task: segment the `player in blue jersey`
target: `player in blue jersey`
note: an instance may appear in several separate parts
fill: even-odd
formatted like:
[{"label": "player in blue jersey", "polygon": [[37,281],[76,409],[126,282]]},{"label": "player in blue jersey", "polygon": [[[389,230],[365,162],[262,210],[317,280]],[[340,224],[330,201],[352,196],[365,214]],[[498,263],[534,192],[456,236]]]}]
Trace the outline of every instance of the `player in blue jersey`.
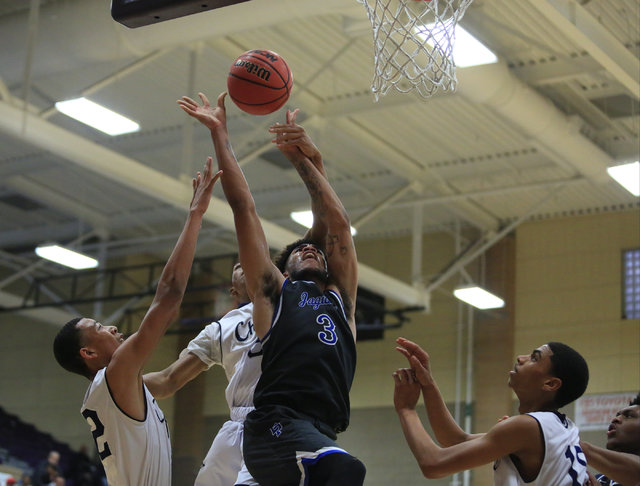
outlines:
[{"label": "player in blue jersey", "polygon": [[227,131],[223,92],[213,107],[201,93],[202,106],[186,96],[179,102],[180,106],[210,129],[220,169],[224,171],[222,184],[225,195],[233,211],[239,247],[240,262],[244,270],[248,292],[254,305],[253,318],[255,331],[263,342],[263,372],[254,395],[255,410],[246,418],[243,453],[248,470],[261,486],[290,485],[294,484],[359,486],[364,483],[365,465],[335,444],[336,434],[347,427],[349,419],[349,393],[355,369],[355,305],[357,286],[357,261],[348,217],[341,202],[309,151],[309,140],[300,126],[295,123],[296,112],[287,114],[286,123],[273,125],[270,130],[275,136],[274,141],[296,169],[304,182],[311,197],[314,224],[306,240],[289,245],[281,259],[281,270],[271,260],[268,244],[248,185],[234,155]]}]

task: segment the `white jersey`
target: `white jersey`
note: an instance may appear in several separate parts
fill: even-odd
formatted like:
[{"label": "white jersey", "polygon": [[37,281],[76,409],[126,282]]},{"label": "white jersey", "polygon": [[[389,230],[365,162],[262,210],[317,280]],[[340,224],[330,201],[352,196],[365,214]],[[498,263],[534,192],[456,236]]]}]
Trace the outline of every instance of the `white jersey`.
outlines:
[{"label": "white jersey", "polygon": [[180,354],[181,358],[185,353],[191,353],[198,357],[209,368],[215,364],[223,366],[229,383],[225,393],[229,408],[240,407],[253,407],[253,395],[255,387],[261,373],[262,352],[260,343],[254,330],[252,320],[253,304],[249,303],[237,309],[230,311],[221,319],[206,326],[188,345]]},{"label": "white jersey", "polygon": [[562,414],[554,412],[534,412],[526,414],[537,420],[543,437],[545,449],[543,462],[537,477],[532,482],[524,482],[509,456],[505,456],[494,463],[494,485],[499,486],[581,486],[588,480],[587,469],[587,461],[579,445],[579,432],[574,423]]},{"label": "white jersey", "polygon": [[85,396],[81,410],[82,415],[88,422],[104,468],[109,486],[171,486],[171,448],[168,428],[164,415],[145,385],[142,385],[145,398],[145,419],[141,421],[131,418],[120,409],[111,396],[105,373],[107,368],[102,368],[95,376]]},{"label": "white jersey", "polygon": [[223,425],[216,436],[197,476],[195,486],[251,484],[252,479],[244,463],[242,451],[244,417],[253,409],[253,393],[261,372],[262,352],[261,345],[254,330],[252,320],[253,304],[249,303],[228,313],[221,319],[206,326],[188,345],[180,354],[192,353],[210,368],[215,364],[223,366],[229,383],[225,393],[230,410],[230,420]]}]

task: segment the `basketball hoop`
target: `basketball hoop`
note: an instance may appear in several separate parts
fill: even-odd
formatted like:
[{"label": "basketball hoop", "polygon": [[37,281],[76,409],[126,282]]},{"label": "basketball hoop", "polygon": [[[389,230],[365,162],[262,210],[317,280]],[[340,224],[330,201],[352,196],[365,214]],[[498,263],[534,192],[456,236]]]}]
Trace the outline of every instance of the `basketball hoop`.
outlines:
[{"label": "basketball hoop", "polygon": [[374,75],[371,89],[377,101],[392,88],[404,93],[415,89],[421,98],[428,99],[438,90],[445,92],[455,90],[457,82],[453,57],[453,47],[455,39],[455,26],[473,0],[356,0],[360,3],[364,4],[373,27],[374,47]]}]

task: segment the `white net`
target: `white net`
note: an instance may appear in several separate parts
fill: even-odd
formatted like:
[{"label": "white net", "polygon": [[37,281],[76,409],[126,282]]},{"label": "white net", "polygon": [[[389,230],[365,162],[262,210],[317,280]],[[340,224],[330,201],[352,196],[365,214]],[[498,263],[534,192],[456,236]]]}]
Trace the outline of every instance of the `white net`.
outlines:
[{"label": "white net", "polygon": [[372,91],[376,100],[393,88],[401,92],[408,92],[415,89],[422,98],[429,99],[438,89],[444,92],[455,90],[457,83],[453,53],[456,23],[461,19],[472,0],[356,0],[360,3],[364,4],[373,27],[374,49],[374,75],[372,85]]}]

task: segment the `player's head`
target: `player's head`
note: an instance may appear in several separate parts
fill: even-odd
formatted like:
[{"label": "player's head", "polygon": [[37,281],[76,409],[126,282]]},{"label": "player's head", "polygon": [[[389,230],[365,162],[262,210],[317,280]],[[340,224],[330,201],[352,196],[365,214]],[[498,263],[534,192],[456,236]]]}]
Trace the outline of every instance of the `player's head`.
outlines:
[{"label": "player's head", "polygon": [[640,455],[640,392],[628,406],[618,411],[611,422],[607,431],[607,439],[606,448],[610,450]]},{"label": "player's head", "polygon": [[244,272],[239,262],[234,265],[232,273],[230,293],[235,301],[237,305],[248,303],[250,299],[247,292],[246,283]]},{"label": "player's head", "polygon": [[531,354],[518,356],[514,368],[510,373],[509,384],[514,390],[522,403],[528,402],[555,408],[560,408],[581,396],[585,391],[589,376],[587,364],[580,354],[567,345],[556,342],[551,342],[533,350]]},{"label": "player's head", "polygon": [[315,242],[309,239],[301,239],[290,244],[283,249],[276,259],[275,264],[282,273],[293,280],[311,280],[326,283],[329,276],[326,257],[320,246]]},{"label": "player's head", "polygon": [[76,373],[91,379],[97,371],[108,365],[114,352],[124,340],[123,336],[115,326],[104,326],[93,319],[80,317],[68,321],[59,332],[54,340],[54,355],[59,364],[65,369],[71,372]]},{"label": "player's head", "polygon": [[562,407],[572,402],[582,396],[587,387],[589,378],[589,372],[587,364],[583,357],[576,350],[565,344],[557,342],[550,342],[548,345],[552,352],[551,358],[552,368],[551,372],[563,382],[555,396],[555,403],[558,408]]}]

